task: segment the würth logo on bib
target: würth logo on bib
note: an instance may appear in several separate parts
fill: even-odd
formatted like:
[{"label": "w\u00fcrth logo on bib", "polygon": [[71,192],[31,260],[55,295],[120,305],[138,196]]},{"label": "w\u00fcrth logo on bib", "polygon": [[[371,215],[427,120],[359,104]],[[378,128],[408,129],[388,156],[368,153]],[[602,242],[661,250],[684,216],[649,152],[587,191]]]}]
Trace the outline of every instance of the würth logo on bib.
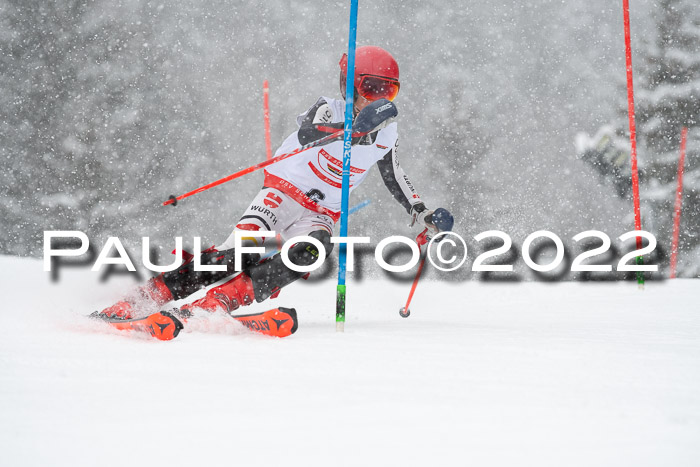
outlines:
[{"label": "w\u00fcrth logo on bib", "polygon": [[278,207],[282,203],[282,199],[278,196],[273,193],[274,192],[269,192],[266,196],[263,202],[266,206],[273,209]]}]

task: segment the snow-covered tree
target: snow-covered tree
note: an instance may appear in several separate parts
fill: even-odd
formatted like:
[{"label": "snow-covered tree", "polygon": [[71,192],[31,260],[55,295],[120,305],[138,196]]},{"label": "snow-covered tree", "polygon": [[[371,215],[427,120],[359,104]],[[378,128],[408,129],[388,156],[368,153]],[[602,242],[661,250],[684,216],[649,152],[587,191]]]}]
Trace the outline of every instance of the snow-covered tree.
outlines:
[{"label": "snow-covered tree", "polygon": [[[682,269],[688,275],[700,274],[700,143],[700,11],[693,0],[662,0],[658,3],[656,19],[656,37],[646,42],[639,52],[640,60],[635,64],[635,107],[643,218],[643,228],[654,231],[661,248],[669,249],[673,222],[673,209],[676,192],[681,129],[685,127],[689,128],[685,169],[683,208],[680,236],[680,258]],[[631,197],[631,190],[625,189],[622,184],[630,183],[629,154],[629,134],[626,103],[620,106],[620,118],[611,125],[601,128],[593,139],[579,136],[578,146],[580,155],[613,180],[619,196]]]},{"label": "snow-covered tree", "polygon": [[[168,186],[198,164],[206,164],[207,144],[197,104],[197,92],[172,71],[181,65],[176,57],[187,43],[180,42],[177,33],[186,37],[181,28],[161,28],[163,7],[144,2],[114,5],[109,2],[76,0],[47,1],[23,0],[4,3],[2,18],[0,79],[4,89],[0,94],[1,140],[0,157],[10,170],[2,170],[1,236],[5,240],[1,251],[19,254],[31,254],[39,251],[43,230],[78,229],[95,236],[133,234],[136,226],[149,225],[155,230],[154,217],[146,218],[168,194]],[[197,152],[197,161],[185,162],[190,152]],[[170,35],[161,34],[162,29],[170,31]]]},{"label": "snow-covered tree", "polygon": [[[658,37],[645,50],[645,59],[640,75],[640,89],[637,102],[637,115],[643,154],[648,156],[644,165],[647,181],[644,196],[649,202],[658,221],[658,231],[661,241],[668,241],[672,231],[672,213],[676,190],[681,128],[689,127],[689,139],[686,158],[686,171],[680,239],[681,259],[695,256],[695,264],[700,258],[700,192],[700,13],[695,2],[684,0],[661,0],[659,4],[660,13],[657,21]],[[700,266],[694,264],[695,274],[700,273]]]}]

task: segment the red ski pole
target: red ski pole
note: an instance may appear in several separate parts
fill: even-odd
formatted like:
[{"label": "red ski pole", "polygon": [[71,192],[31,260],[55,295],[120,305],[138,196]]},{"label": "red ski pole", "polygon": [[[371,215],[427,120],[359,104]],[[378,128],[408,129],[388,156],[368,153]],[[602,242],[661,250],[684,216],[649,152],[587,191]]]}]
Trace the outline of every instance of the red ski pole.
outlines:
[{"label": "red ski pole", "polygon": [[[427,256],[427,247],[422,253],[418,269],[411,288],[406,304],[399,311],[400,316],[406,318],[410,315],[410,311],[409,306],[415,291],[423,270]],[[426,228],[416,239],[416,242],[419,246],[419,248],[428,243],[427,230]]]},{"label": "red ski pole", "polygon": [[323,145],[334,141],[343,137],[344,130],[339,130],[325,137],[301,147],[293,151],[270,159],[241,170],[228,176],[198,188],[182,195],[178,196],[171,195],[168,200],[162,203],[163,207],[172,204],[174,207],[178,201],[240,177],[280,161],[296,155],[309,149]]}]

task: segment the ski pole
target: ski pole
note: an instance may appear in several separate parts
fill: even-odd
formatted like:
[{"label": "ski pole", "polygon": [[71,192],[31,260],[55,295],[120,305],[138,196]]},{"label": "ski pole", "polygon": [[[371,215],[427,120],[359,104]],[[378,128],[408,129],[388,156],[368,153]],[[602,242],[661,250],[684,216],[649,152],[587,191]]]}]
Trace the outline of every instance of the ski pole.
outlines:
[{"label": "ski pole", "polygon": [[[182,195],[178,196],[171,195],[168,200],[162,203],[163,206],[171,205],[176,206],[178,201],[188,197],[199,193],[237,178],[298,154],[312,148],[321,146],[333,142],[342,138],[345,130],[339,130],[324,137],[308,144],[288,153],[277,156],[265,161],[241,170],[228,176],[198,188]],[[357,136],[363,136],[358,133]]]},{"label": "ski pole", "polygon": [[[427,246],[423,252],[422,252],[418,270],[415,277],[405,306],[400,309],[399,313],[401,317],[406,318],[410,315],[410,311],[409,306],[415,291],[427,258]],[[416,242],[419,246],[419,248],[427,244],[428,240],[427,233],[428,229],[426,229],[416,238]]]}]

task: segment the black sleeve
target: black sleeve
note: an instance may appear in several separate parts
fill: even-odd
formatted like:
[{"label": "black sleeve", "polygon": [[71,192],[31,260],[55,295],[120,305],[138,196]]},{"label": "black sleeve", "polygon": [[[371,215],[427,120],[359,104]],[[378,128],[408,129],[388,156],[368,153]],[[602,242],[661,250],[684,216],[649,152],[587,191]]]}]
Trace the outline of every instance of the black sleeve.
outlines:
[{"label": "black sleeve", "polygon": [[400,166],[396,157],[394,148],[381,159],[377,163],[383,181],[386,186],[394,198],[406,209],[407,213],[411,214],[411,209],[415,206],[418,211],[422,211],[419,205],[423,205],[412,184]]},{"label": "black sleeve", "polygon": [[304,118],[298,132],[298,137],[299,141],[302,146],[325,137],[334,132],[344,128],[343,123],[330,123],[332,118],[328,104],[322,98],[310,109]]}]

